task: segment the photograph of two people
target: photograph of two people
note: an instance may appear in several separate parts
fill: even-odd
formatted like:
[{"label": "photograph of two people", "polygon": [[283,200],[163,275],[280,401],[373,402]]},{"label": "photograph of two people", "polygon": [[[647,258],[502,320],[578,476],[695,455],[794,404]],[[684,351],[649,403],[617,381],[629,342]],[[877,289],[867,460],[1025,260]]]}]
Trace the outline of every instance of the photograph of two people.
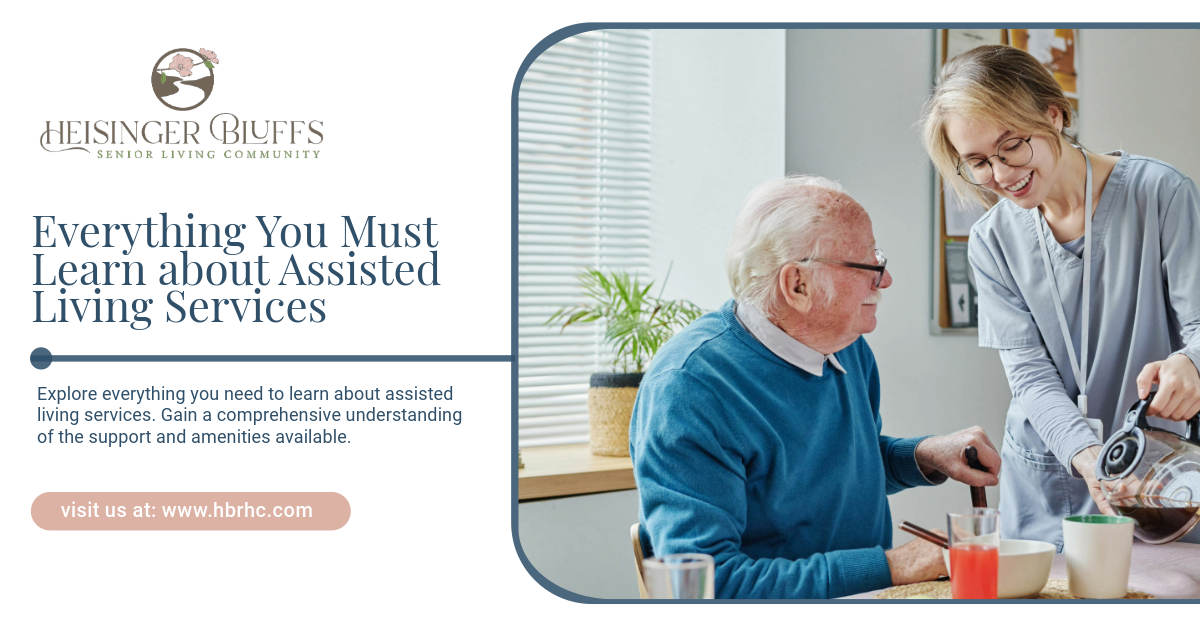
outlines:
[{"label": "photograph of two people", "polygon": [[1200,217],[1199,119],[1189,104],[1200,98],[1200,31],[1135,29],[628,29],[580,31],[546,47],[526,67],[514,100],[518,237],[518,552],[556,594],[571,599],[1200,598]]}]

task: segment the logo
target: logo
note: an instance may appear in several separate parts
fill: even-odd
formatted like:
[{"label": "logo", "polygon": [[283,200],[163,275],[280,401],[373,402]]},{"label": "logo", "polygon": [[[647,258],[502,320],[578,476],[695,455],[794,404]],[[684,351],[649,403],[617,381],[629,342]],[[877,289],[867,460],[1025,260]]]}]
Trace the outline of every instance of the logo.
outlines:
[{"label": "logo", "polygon": [[168,108],[179,111],[187,111],[198,108],[208,99],[212,92],[215,80],[214,65],[219,63],[216,53],[200,47],[199,51],[187,49],[177,49],[169,51],[160,57],[153,68],[151,79],[154,93],[157,99]]},{"label": "logo", "polygon": [[[95,159],[109,160],[186,159],[282,160],[319,159],[325,137],[322,119],[283,117],[245,118],[228,111],[213,114],[208,121],[185,119],[146,119],[142,116],[108,119],[80,115],[74,120],[46,120],[38,142],[44,151],[55,153],[71,151],[95,152]],[[214,88],[217,53],[203,48],[197,50],[178,48],[161,55],[152,67],[151,84],[155,97],[166,107],[177,112],[187,112],[198,108],[208,100]],[[136,72],[128,77],[136,85]]]}]

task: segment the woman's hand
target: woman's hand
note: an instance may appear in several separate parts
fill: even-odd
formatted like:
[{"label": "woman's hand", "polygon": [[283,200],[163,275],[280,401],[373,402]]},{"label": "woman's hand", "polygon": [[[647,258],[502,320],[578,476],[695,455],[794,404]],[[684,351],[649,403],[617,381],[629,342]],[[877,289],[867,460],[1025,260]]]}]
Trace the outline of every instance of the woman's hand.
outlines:
[{"label": "woman's hand", "polygon": [[1091,496],[1103,514],[1112,515],[1116,514],[1105,497],[1100,482],[1096,476],[1096,461],[1103,447],[1096,445],[1082,450],[1072,458],[1071,464],[1086,482]]},{"label": "woman's hand", "polygon": [[[948,435],[926,438],[919,443],[915,452],[918,465],[927,476],[933,471],[938,471],[962,483],[977,487],[997,486],[1001,463],[1000,455],[982,428],[975,426]],[[978,461],[989,470],[985,472],[969,468],[963,452],[967,446],[974,446],[978,453]]]},{"label": "woman's hand", "polygon": [[1145,366],[1137,378],[1139,399],[1146,399],[1153,384],[1158,383],[1158,390],[1148,410],[1148,414],[1172,420],[1180,421],[1189,419],[1200,413],[1200,373],[1189,357],[1182,354],[1177,354],[1165,360],[1150,363]]}]

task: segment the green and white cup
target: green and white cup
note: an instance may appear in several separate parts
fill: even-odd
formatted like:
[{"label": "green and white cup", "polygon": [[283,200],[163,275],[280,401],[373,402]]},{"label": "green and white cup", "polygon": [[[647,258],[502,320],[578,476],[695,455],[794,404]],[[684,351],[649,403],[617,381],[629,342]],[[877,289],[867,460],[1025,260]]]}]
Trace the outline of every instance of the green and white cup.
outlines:
[{"label": "green and white cup", "polygon": [[1079,598],[1102,599],[1124,598],[1127,593],[1133,539],[1134,519],[1127,517],[1100,515],[1067,516],[1063,521],[1064,552],[1067,569],[1069,590],[1072,596]]}]

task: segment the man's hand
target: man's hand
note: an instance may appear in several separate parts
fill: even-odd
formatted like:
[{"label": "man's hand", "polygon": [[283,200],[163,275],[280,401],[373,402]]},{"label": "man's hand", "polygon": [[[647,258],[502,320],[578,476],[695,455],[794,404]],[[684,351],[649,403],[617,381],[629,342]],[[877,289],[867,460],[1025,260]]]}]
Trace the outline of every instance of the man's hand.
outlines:
[{"label": "man's hand", "polygon": [[1102,449],[1100,445],[1094,445],[1081,451],[1072,458],[1071,464],[1086,482],[1092,498],[1103,514],[1116,515],[1103,493],[1100,482],[1096,476],[1096,461]]},{"label": "man's hand", "polygon": [[[916,459],[923,473],[929,475],[931,471],[940,471],[951,478],[971,486],[997,486],[1001,463],[999,454],[982,428],[975,426],[944,436],[932,437],[921,441],[916,448]],[[971,469],[967,464],[964,453],[966,446],[974,446],[978,453],[978,460],[989,472],[984,472]]]},{"label": "man's hand", "polygon": [[[921,539],[915,539],[899,547],[885,552],[892,579],[893,586],[931,581],[947,573],[941,547]],[[944,532],[940,530],[932,530],[944,536]]]},{"label": "man's hand", "polygon": [[1165,360],[1149,363],[1143,369],[1136,380],[1140,399],[1146,399],[1153,384],[1158,383],[1158,390],[1148,410],[1148,414],[1178,421],[1190,419],[1200,413],[1200,374],[1190,358],[1182,354],[1177,354]]}]

